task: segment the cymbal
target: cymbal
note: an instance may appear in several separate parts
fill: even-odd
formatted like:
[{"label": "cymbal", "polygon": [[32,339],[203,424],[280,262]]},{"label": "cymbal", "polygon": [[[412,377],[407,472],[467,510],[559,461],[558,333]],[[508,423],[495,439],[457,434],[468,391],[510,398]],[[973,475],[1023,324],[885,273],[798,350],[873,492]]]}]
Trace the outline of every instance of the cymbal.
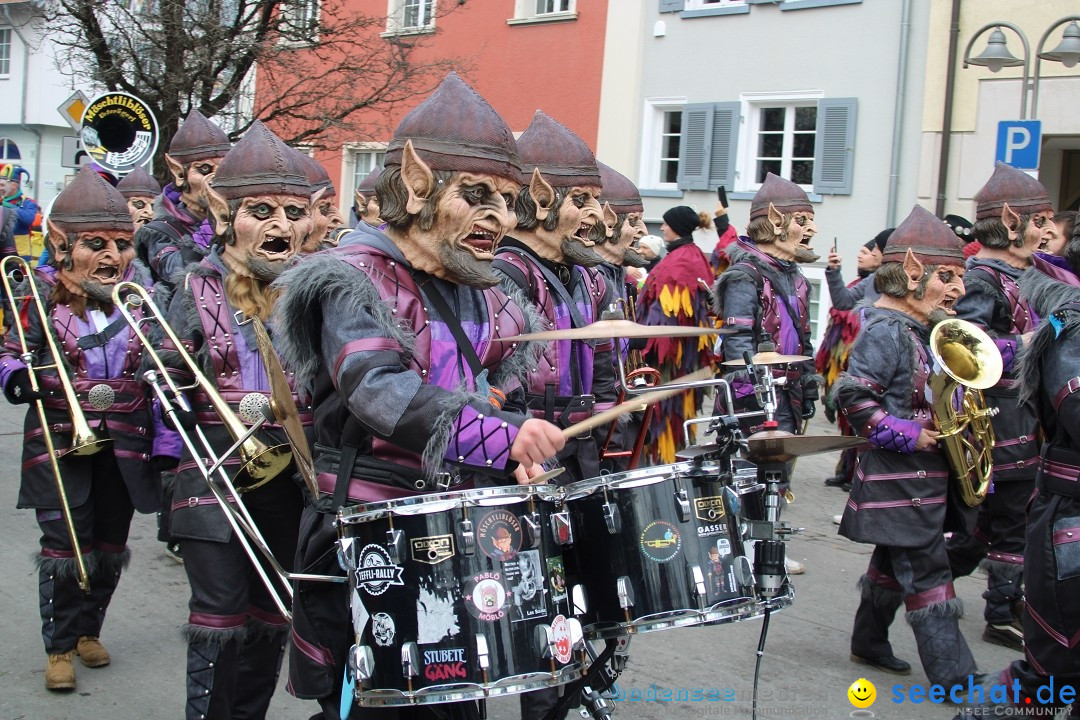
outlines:
[{"label": "cymbal", "polygon": [[825,435],[794,435],[784,431],[768,430],[755,433],[747,439],[748,446],[747,459],[756,463],[764,461],[786,462],[802,456],[858,447],[866,443],[866,440],[860,437]]},{"label": "cymbal", "polygon": [[619,338],[699,337],[709,335],[729,334],[733,331],[728,328],[716,328],[673,326],[655,326],[643,325],[627,320],[602,320],[583,327],[542,331],[497,339],[503,342],[515,342],[553,340],[595,340]]},{"label": "cymbal", "polygon": [[[785,364],[794,363],[812,360],[810,356],[794,355],[785,355],[771,351],[756,353],[752,358],[753,364],[758,365]],[[728,360],[720,364],[726,367],[745,367],[745,360]]]}]

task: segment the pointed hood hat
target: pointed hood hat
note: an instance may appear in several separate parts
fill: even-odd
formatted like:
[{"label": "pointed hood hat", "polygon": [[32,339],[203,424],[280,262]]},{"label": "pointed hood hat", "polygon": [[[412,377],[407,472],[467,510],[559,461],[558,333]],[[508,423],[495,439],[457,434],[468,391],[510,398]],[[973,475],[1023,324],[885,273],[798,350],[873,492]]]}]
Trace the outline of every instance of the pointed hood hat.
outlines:
[{"label": "pointed hood hat", "polygon": [[750,220],[767,216],[770,203],[781,213],[788,214],[796,212],[814,212],[813,207],[803,189],[791,181],[782,178],[770,172],[752,200],[750,214]]},{"label": "pointed hood hat", "polygon": [[140,166],[131,171],[115,187],[125,198],[155,196],[161,194],[162,190],[158,182]]},{"label": "pointed hood hat", "polygon": [[324,166],[312,157],[298,150],[295,150],[299,159],[303,165],[309,182],[312,193],[322,189],[326,189],[322,196],[324,198],[336,197],[336,190],[330,177]]},{"label": "pointed hood hat", "polygon": [[375,192],[376,182],[382,172],[382,166],[377,166],[366,176],[363,179],[355,189],[363,194],[369,194]]},{"label": "pointed hood hat", "polygon": [[440,84],[433,94],[409,113],[398,126],[386,152],[383,166],[400,165],[405,142],[411,140],[414,149],[431,169],[486,174],[517,180],[521,174],[517,144],[509,127],[489,103],[452,71]]},{"label": "pointed hood hat", "polygon": [[518,139],[518,145],[523,172],[523,182],[528,183],[534,168],[538,168],[545,180],[554,187],[601,186],[602,180],[594,154],[580,137],[541,110],[537,110],[530,125]]},{"label": "pointed hood hat", "polygon": [[171,158],[185,164],[209,159],[222,158],[229,152],[232,146],[226,133],[218,126],[210,121],[196,109],[192,108],[187,117],[170,142],[168,153]]},{"label": "pointed hood hat", "polygon": [[628,178],[604,163],[597,161],[597,165],[602,182],[602,190],[599,200],[602,206],[606,202],[616,214],[643,212],[643,205],[639,190]]},{"label": "pointed hood hat", "polygon": [[1039,212],[1052,212],[1053,210],[1047,191],[1041,183],[1024,172],[998,161],[991,177],[975,196],[976,206],[976,220],[999,217],[1004,204],[1008,204],[1012,210],[1021,215],[1029,215]]},{"label": "pointed hood hat", "polygon": [[297,152],[283,142],[260,121],[255,121],[245,134],[220,162],[211,184],[212,188],[227,200],[258,195],[286,195],[309,198],[311,190],[305,167]]},{"label": "pointed hood hat", "polygon": [[66,231],[79,232],[98,230],[126,230],[133,233],[134,228],[125,198],[119,191],[90,168],[84,166],[69,185],[56,197],[49,214],[49,221]]},{"label": "pointed hood hat", "polygon": [[890,235],[883,254],[883,263],[903,261],[909,248],[920,262],[929,265],[965,265],[965,258],[963,251],[963,243],[947,225],[921,206],[916,205],[908,216]]}]

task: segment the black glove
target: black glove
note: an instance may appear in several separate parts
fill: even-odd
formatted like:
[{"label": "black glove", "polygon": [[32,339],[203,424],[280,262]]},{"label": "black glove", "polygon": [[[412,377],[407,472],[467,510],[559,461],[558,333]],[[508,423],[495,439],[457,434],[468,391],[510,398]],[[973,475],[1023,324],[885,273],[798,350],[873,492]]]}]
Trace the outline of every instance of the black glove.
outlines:
[{"label": "black glove", "polygon": [[193,411],[184,410],[171,391],[166,388],[166,393],[170,400],[172,412],[166,412],[162,408],[162,413],[165,425],[174,431],[179,430],[174,422],[174,418],[184,430],[190,431],[195,429],[196,425],[196,417]]},{"label": "black glove", "polygon": [[29,403],[44,397],[44,394],[33,390],[30,383],[29,372],[26,368],[20,368],[12,373],[4,389],[4,394],[10,403],[16,405]]}]

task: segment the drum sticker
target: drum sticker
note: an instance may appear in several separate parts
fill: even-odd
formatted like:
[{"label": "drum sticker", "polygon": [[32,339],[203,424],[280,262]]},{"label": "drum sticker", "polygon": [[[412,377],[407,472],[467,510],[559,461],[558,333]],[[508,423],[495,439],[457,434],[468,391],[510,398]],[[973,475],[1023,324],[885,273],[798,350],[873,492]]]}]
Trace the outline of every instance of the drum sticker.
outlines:
[{"label": "drum sticker", "polygon": [[452,590],[443,591],[437,588],[431,591],[422,581],[419,591],[417,602],[417,627],[418,631],[417,640],[418,644],[431,644],[438,643],[446,638],[458,636],[460,630],[457,616],[454,609],[455,603]]},{"label": "drum sticker", "polygon": [[569,663],[571,659],[572,641],[569,624],[564,616],[560,614],[553,619],[551,627],[552,638],[554,645],[554,655],[556,660],[563,664]]},{"label": "drum sticker", "polygon": [[509,511],[503,510],[494,510],[481,518],[477,526],[477,538],[479,546],[484,555],[502,562],[513,559],[520,549],[522,542],[522,530],[518,517]]},{"label": "drum sticker", "polygon": [[717,534],[726,530],[725,525],[721,522],[725,517],[726,513],[723,498],[719,496],[706,496],[694,499],[694,509],[696,518],[703,523],[705,523],[705,527],[698,527],[698,533],[699,537]]},{"label": "drum sticker", "polygon": [[563,558],[561,556],[546,559],[547,571],[551,593],[551,599],[553,603],[559,603],[566,600],[566,580],[565,569]]},{"label": "drum sticker", "polygon": [[392,646],[396,632],[396,627],[392,617],[385,613],[376,613],[372,618],[372,634],[377,645],[383,647],[387,647]]},{"label": "drum sticker", "polygon": [[509,561],[503,565],[506,587],[512,600],[515,611],[514,621],[525,620],[547,616],[547,606],[545,598],[548,591],[544,586],[545,580],[538,550],[528,550],[520,553],[515,561]]},{"label": "drum sticker", "polygon": [[678,529],[671,523],[659,520],[649,523],[643,530],[640,537],[640,545],[642,553],[648,558],[657,562],[666,563],[676,557],[681,548],[681,537]]},{"label": "drum sticker", "polygon": [[438,564],[454,556],[454,535],[439,535],[410,539],[411,556],[414,561],[434,565]]},{"label": "drum sticker", "polygon": [[472,577],[466,588],[466,606],[470,613],[479,620],[493,622],[501,619],[506,616],[505,608],[507,597],[506,591],[502,584],[502,577],[500,572],[485,572]]},{"label": "drum sticker", "polygon": [[388,552],[378,545],[367,544],[360,553],[355,574],[356,589],[362,589],[370,595],[381,595],[392,585],[403,585],[402,575],[403,571],[402,567],[391,563]]},{"label": "drum sticker", "polygon": [[423,674],[426,680],[434,682],[452,680],[466,680],[468,675],[464,648],[443,648],[445,649],[423,650]]},{"label": "drum sticker", "polygon": [[350,603],[354,632],[357,634],[363,634],[367,627],[370,616],[363,603],[362,597],[357,589],[353,588],[351,591],[351,599]]}]

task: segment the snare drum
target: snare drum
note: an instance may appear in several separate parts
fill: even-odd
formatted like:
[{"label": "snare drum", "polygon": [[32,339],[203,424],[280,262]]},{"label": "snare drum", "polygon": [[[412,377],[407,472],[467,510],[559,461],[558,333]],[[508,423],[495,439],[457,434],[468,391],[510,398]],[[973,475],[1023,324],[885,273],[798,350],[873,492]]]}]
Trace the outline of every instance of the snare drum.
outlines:
[{"label": "snare drum", "polygon": [[717,467],[687,462],[608,475],[569,485],[562,490],[572,521],[571,563],[584,589],[586,608],[580,608],[587,639],[598,639],[667,628],[737,620],[752,614],[755,604],[754,580],[733,509],[737,502],[729,475],[722,475]]},{"label": "snare drum", "polygon": [[348,659],[356,679],[355,699],[359,706],[392,706],[473,700],[561,685],[582,675],[581,625],[570,613],[561,546],[553,538],[557,508],[550,498],[556,491],[552,486],[512,486],[435,494],[368,504],[342,510],[338,517],[340,550],[351,580],[353,624],[357,639]]}]

